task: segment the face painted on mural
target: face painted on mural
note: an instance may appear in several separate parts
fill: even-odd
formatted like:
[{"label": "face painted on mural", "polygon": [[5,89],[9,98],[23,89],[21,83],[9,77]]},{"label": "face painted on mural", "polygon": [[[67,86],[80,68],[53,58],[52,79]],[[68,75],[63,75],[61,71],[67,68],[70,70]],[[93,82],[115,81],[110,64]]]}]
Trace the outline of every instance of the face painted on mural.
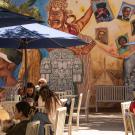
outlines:
[{"label": "face painted on mural", "polygon": [[65,15],[63,10],[58,7],[52,7],[49,12],[49,17],[48,22],[50,26],[56,29],[58,29],[62,27],[63,27],[63,26],[65,22],[64,23],[65,19]]},{"label": "face painted on mural", "polygon": [[14,71],[15,71],[17,67],[20,63],[22,59],[22,52],[18,51],[20,50],[10,49],[1,49],[0,52],[0,84],[7,86],[12,86],[16,85],[17,81],[16,76],[15,78]]},{"label": "face painted on mural", "polygon": [[[86,25],[90,19],[92,15],[93,11],[91,6],[91,2],[90,1],[90,6],[86,11],[83,16],[79,17],[81,18],[76,19],[76,17],[72,12],[71,10],[67,9],[68,5],[67,1],[63,0],[53,0],[49,2],[48,7],[48,22],[51,27],[74,35],[78,35]],[[92,49],[91,45],[86,46],[88,47],[81,46],[83,47],[72,47],[68,48],[71,49],[74,53],[78,55],[79,54],[86,54]],[[92,45],[95,45],[96,44],[93,42],[91,42],[95,44]]]},{"label": "face painted on mural", "polygon": [[129,17],[129,16],[131,12],[131,8],[129,7],[123,7],[122,11],[123,15],[123,17],[127,17],[125,18]]},{"label": "face painted on mural", "polygon": [[4,77],[8,75],[9,71],[8,67],[9,65],[9,63],[4,60],[5,59],[0,58],[0,77]]},{"label": "face painted on mural", "polygon": [[120,38],[119,36],[118,42],[121,47],[127,47],[125,45],[127,42],[127,38],[123,36],[121,36]]}]

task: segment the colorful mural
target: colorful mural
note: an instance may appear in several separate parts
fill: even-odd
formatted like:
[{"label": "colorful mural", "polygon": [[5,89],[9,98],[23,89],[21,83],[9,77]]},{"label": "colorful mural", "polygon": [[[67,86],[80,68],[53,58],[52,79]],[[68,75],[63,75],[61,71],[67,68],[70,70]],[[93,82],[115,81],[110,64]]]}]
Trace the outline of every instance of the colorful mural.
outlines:
[{"label": "colorful mural", "polygon": [[[91,88],[91,92],[94,94],[93,86],[96,84],[100,84],[123,85],[125,80],[124,77],[128,77],[132,70],[128,71],[127,64],[123,71],[125,59],[126,61],[130,56],[134,57],[135,47],[126,47],[124,43],[130,42],[135,40],[135,0],[121,0],[117,1],[117,3],[113,0],[65,0],[10,0],[5,0],[9,2],[4,6],[14,11],[33,16],[39,19],[43,19],[46,25],[62,31],[76,35],[90,43],[86,46],[82,45],[78,47],[72,47],[68,48],[74,55],[82,61],[82,67],[81,82],[75,83],[74,86],[79,93]],[[35,85],[41,75],[40,72],[41,61],[44,57],[48,57],[49,55],[54,49],[41,49],[37,50],[28,50],[28,80],[33,82]],[[20,68],[19,73],[17,78],[23,79],[24,73],[24,63],[22,62],[19,68]],[[130,67],[135,68],[133,61]],[[0,76],[3,81],[5,78]],[[1,6],[4,3],[0,3]],[[32,60],[34,56],[34,61]]]}]

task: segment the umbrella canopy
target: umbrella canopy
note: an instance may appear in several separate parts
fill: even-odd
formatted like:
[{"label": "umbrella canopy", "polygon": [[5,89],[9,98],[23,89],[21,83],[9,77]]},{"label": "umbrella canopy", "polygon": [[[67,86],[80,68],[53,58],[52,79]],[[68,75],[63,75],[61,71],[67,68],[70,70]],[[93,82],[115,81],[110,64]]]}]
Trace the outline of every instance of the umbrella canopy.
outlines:
[{"label": "umbrella canopy", "polygon": [[86,44],[87,43],[80,39],[76,36],[63,32],[60,31],[37,23],[34,23],[30,24],[21,25],[6,27],[0,28],[0,48],[10,48],[25,49],[24,58],[25,56],[25,78],[24,82],[26,87],[27,81],[28,72],[27,69],[27,51],[26,49],[47,48],[64,48],[73,46],[82,45]]},{"label": "umbrella canopy", "polygon": [[41,22],[36,20],[34,20],[36,19],[29,16],[22,15],[18,13],[13,12],[7,9],[0,7],[0,28],[3,27],[13,26],[17,25],[26,24],[37,22]]},{"label": "umbrella canopy", "polygon": [[76,36],[63,32],[60,31],[37,23],[33,23],[33,24],[20,25],[16,26],[12,26],[8,27],[0,28],[0,47],[3,48],[17,48],[21,49],[30,48],[28,49],[37,48],[62,48],[79,45],[83,45],[87,43],[80,39]]}]

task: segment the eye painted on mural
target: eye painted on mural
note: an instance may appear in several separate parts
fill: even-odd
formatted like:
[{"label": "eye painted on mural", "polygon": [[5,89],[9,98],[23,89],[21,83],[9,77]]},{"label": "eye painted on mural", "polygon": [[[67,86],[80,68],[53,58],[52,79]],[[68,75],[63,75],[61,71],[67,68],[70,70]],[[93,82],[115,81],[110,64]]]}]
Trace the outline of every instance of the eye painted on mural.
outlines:
[{"label": "eye painted on mural", "polygon": [[131,17],[134,10],[134,5],[133,5],[123,2],[122,4],[117,18],[123,21],[129,21]]},{"label": "eye painted on mural", "polygon": [[100,22],[104,22],[113,20],[113,15],[109,6],[108,2],[105,0],[101,0],[103,1],[92,1],[92,5],[95,17],[95,18],[98,23]]},{"label": "eye painted on mural", "polygon": [[96,40],[97,40],[102,43],[107,45],[108,43],[108,29],[106,28],[96,28],[95,30]]},{"label": "eye painted on mural", "polygon": [[116,40],[117,49],[119,54],[124,54],[128,53],[129,49],[129,47],[125,45],[128,41],[128,35],[127,34],[119,36]]},{"label": "eye painted on mural", "polygon": [[131,27],[132,35],[135,35],[135,21],[134,19],[131,23]]}]

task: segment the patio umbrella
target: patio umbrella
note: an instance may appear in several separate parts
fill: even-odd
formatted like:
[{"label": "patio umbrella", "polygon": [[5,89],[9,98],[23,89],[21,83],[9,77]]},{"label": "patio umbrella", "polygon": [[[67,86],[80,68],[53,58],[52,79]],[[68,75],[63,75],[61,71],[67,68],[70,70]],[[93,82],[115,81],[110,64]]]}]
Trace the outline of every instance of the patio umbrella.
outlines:
[{"label": "patio umbrella", "polygon": [[73,35],[51,28],[47,26],[36,23],[33,23],[31,24],[20,25],[7,27],[0,28],[0,48],[10,48],[25,49],[25,74],[26,76],[27,62],[27,53],[26,49],[47,48],[64,48],[74,46],[87,44],[85,42],[77,37],[78,36]]},{"label": "patio umbrella", "polygon": [[27,24],[37,22],[42,22],[40,21],[39,21],[32,17],[23,15],[18,13],[13,12],[7,9],[0,7],[0,28],[3,27],[13,26],[16,25]]}]

